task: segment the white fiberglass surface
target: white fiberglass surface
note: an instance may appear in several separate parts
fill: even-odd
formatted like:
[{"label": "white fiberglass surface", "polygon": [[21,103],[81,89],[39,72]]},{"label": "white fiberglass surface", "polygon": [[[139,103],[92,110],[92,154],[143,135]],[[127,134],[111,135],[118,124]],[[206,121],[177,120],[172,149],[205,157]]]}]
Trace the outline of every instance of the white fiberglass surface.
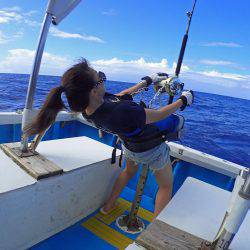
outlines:
[{"label": "white fiberglass surface", "polygon": [[[248,210],[248,213],[245,218],[238,232],[235,236],[229,248],[233,250],[249,250],[250,246],[250,214]],[[249,204],[250,206],[250,202],[249,200]]]},{"label": "white fiberglass surface", "polygon": [[[89,165],[98,162],[112,158],[111,157],[113,148],[105,144],[101,143],[97,141],[84,136],[78,137],[64,139],[45,141],[41,142],[38,146],[37,151],[45,157],[53,162],[63,169],[64,171],[68,171]],[[117,156],[121,153],[117,150]]]},{"label": "white fiberglass surface", "polygon": [[9,191],[20,188],[25,186],[30,185],[36,182],[37,181],[33,178],[23,170],[15,163],[0,149],[0,193],[6,192]]},{"label": "white fiberglass surface", "polygon": [[166,208],[162,211],[158,217],[158,219],[168,224],[187,232],[209,241],[213,241],[214,238],[220,226],[225,214],[227,207],[228,207],[231,193],[222,189],[216,187],[193,178],[188,177],[181,188],[175,195]]}]

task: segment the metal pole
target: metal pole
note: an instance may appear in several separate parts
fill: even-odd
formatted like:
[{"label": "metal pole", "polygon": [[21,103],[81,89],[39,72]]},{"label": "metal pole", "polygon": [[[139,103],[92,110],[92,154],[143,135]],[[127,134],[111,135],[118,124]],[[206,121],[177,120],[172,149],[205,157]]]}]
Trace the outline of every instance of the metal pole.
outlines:
[{"label": "metal pole", "polygon": [[212,249],[220,250],[223,249],[228,249],[234,237],[238,231],[246,216],[248,212],[250,205],[250,171],[249,169],[245,180],[245,181],[238,194],[234,201],[234,203],[232,207],[230,212],[225,219],[223,229],[219,231],[221,232],[218,238],[214,241],[212,245]]},{"label": "metal pole", "polygon": [[138,218],[137,215],[140,205],[140,204],[147,178],[149,169],[148,165],[143,165],[142,168],[141,174],[138,182],[135,196],[130,213],[128,214],[130,215],[123,215],[117,218],[116,223],[119,228],[128,233],[132,233],[133,234],[141,232],[145,227],[143,221]]},{"label": "metal pole", "polygon": [[232,191],[230,200],[229,205],[226,212],[222,223],[219,230],[218,231],[216,236],[215,237],[214,241],[216,241],[220,236],[224,228],[225,224],[226,221],[230,213],[231,212],[234,205],[239,192],[243,185],[245,181],[247,172],[244,170],[243,169],[237,177],[236,176],[234,187]]},{"label": "metal pole", "polygon": [[[28,89],[26,99],[25,108],[23,112],[22,126],[22,130],[31,120],[31,115],[33,107],[34,97],[36,87],[37,79],[40,67],[42,57],[46,40],[51,22],[52,22],[52,15],[46,12],[41,30],[35,57],[33,65],[32,72],[30,76]],[[22,136],[21,145],[21,151],[23,152],[27,152],[28,150],[28,137],[26,137]]]},{"label": "metal pole", "polygon": [[246,180],[244,184],[239,192],[239,195],[243,198],[244,198],[248,200],[250,200],[250,170],[249,168],[248,173]]},{"label": "metal pole", "polygon": [[142,168],[141,174],[138,182],[135,197],[132,206],[129,216],[128,223],[128,228],[131,224],[132,227],[133,222],[136,218],[136,216],[138,212],[140,205],[141,200],[143,193],[144,188],[146,183],[149,168],[148,165],[143,165]]}]

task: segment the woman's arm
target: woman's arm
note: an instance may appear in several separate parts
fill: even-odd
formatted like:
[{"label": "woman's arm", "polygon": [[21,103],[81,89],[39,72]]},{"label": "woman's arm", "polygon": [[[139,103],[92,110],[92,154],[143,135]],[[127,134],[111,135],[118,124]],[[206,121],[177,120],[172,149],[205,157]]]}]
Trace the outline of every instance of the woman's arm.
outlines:
[{"label": "woman's arm", "polygon": [[145,109],[146,115],[146,124],[148,124],[152,123],[157,122],[165,118],[173,113],[181,107],[182,107],[184,103],[183,102],[181,99],[178,99],[177,101],[171,104],[165,106],[156,110],[152,109]]},{"label": "woman's arm", "polygon": [[132,94],[145,87],[146,87],[146,85],[145,81],[142,81],[133,86],[120,92],[115,95],[120,96],[127,94]]},{"label": "woman's arm", "polygon": [[142,78],[140,79],[143,81],[141,81],[135,85],[130,88],[124,90],[117,94],[115,95],[121,96],[127,94],[131,94],[135,93],[141,89],[144,88],[148,87],[153,83],[159,82],[168,78],[168,74],[164,73],[157,73],[151,76],[145,76]]}]

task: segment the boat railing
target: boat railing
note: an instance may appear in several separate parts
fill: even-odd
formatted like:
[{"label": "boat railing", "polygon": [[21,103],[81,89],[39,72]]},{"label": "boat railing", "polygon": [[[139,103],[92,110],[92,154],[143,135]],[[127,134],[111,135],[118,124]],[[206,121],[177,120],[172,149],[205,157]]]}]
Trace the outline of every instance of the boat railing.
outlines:
[{"label": "boat railing", "polygon": [[212,245],[212,249],[218,250],[223,249],[228,249],[233,239],[238,231],[244,220],[247,214],[250,207],[250,169],[240,172],[236,179],[233,191],[232,192],[230,202],[222,223],[220,228],[218,232]]},{"label": "boat railing", "polygon": [[[177,143],[173,142],[167,142],[170,147],[170,155],[178,159],[206,168],[233,178],[236,178],[239,174],[241,170],[248,169],[245,167],[237,164],[214,156],[205,153]],[[76,120],[86,125],[90,126],[95,127],[92,123],[89,122],[80,114],[71,113],[66,111],[60,111],[55,121],[72,121]],[[21,124],[22,120],[22,114],[14,112],[0,112],[0,125],[11,124]],[[34,110],[33,115],[35,116],[39,110]]]},{"label": "boat railing", "polygon": [[[0,112],[0,125],[15,124],[21,124],[22,122],[23,113],[21,112]],[[60,111],[57,116],[56,121],[72,121],[76,119],[76,115],[74,113],[70,113],[65,111]],[[32,110],[32,116],[30,120],[36,116],[38,114],[39,110],[40,109],[36,109]]]}]

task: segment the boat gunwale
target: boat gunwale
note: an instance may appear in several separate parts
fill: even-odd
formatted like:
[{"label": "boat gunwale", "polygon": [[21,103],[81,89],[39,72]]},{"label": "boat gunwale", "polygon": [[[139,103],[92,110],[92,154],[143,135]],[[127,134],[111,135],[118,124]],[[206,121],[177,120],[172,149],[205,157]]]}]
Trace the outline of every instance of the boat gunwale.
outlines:
[{"label": "boat gunwale", "polygon": [[[241,171],[248,170],[248,168],[221,158],[216,157],[198,150],[193,149],[189,147],[173,142],[167,142],[170,148],[170,155],[178,159],[186,162],[191,163],[204,168],[220,173],[233,178],[240,174]],[[85,125],[93,127],[97,129],[93,124],[89,122],[80,114],[72,113],[65,111],[61,111],[58,115],[56,121],[77,121]],[[21,124],[22,120],[22,113],[12,112],[0,112],[0,125]],[[35,110],[35,113],[39,111]]]}]

